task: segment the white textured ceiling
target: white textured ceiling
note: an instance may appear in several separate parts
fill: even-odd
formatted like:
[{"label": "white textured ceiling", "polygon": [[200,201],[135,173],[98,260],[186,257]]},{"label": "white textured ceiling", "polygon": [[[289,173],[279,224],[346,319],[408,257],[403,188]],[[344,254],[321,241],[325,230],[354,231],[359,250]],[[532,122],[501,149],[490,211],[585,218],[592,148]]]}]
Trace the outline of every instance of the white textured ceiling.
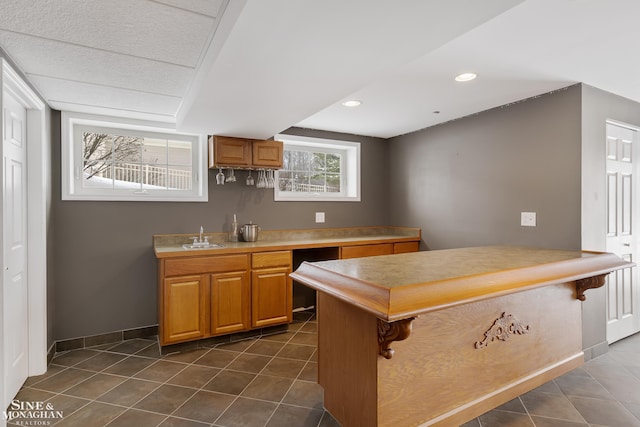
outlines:
[{"label": "white textured ceiling", "polygon": [[[180,130],[238,136],[267,138],[291,126],[296,126],[382,137],[392,137],[570,85],[579,81],[640,102],[640,57],[638,53],[640,0],[405,0],[398,2],[375,0],[0,0],[0,45],[53,108],[174,122]],[[454,74],[474,70],[479,78],[464,85],[453,81]],[[359,108],[346,109],[339,102],[355,98],[364,102]]]},{"label": "white textured ceiling", "polygon": [[90,112],[174,122],[175,116],[201,62],[211,37],[217,26],[217,19],[223,0],[10,0],[0,0],[0,46],[20,68],[54,109]]}]

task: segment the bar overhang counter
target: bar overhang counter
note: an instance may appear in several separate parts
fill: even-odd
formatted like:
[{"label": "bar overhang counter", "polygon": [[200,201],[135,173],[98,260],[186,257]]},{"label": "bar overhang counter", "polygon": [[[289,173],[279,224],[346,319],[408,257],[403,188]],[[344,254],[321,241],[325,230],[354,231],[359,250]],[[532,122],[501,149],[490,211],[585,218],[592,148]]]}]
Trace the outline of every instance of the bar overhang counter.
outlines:
[{"label": "bar overhang counter", "polygon": [[610,272],[634,266],[611,253],[581,252],[515,247],[495,246],[432,251],[344,260],[304,263],[291,275],[295,280],[317,290],[318,342],[318,381],[324,390],[325,407],[344,427],[367,426],[450,426],[459,425],[509,400],[583,364],[581,304],[588,289],[602,286]]}]

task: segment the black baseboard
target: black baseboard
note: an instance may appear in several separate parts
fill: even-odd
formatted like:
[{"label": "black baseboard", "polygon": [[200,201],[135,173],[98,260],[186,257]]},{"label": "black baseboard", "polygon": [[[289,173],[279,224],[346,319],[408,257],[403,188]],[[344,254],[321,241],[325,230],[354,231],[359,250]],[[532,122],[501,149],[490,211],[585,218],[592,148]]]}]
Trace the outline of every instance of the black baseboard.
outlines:
[{"label": "black baseboard", "polygon": [[208,348],[219,344],[228,343],[257,338],[264,336],[287,332],[289,325],[285,324],[257,329],[255,329],[243,332],[197,340],[160,347],[161,354],[164,355],[172,353],[193,350],[199,348]]},{"label": "black baseboard", "polygon": [[609,351],[609,345],[607,341],[602,342],[588,348],[583,349],[584,353],[584,358],[585,362],[602,355]]},{"label": "black baseboard", "polygon": [[[48,363],[52,360],[56,353],[108,344],[138,338],[147,338],[157,336],[158,332],[158,325],[147,327],[118,331],[97,335],[58,341],[53,344],[48,352],[47,359]],[[161,353],[164,354],[204,347],[210,347],[222,343],[228,343],[273,334],[285,332],[288,330],[288,324],[269,327],[233,334],[176,344],[161,347]]]},{"label": "black baseboard", "polygon": [[[158,334],[158,325],[151,326],[112,332],[103,334],[58,341],[51,347],[56,349],[51,356],[51,359],[56,353],[90,347],[94,347],[100,345],[114,343],[126,340],[138,338],[145,338],[155,336]],[[50,360],[48,354],[48,362]]]}]

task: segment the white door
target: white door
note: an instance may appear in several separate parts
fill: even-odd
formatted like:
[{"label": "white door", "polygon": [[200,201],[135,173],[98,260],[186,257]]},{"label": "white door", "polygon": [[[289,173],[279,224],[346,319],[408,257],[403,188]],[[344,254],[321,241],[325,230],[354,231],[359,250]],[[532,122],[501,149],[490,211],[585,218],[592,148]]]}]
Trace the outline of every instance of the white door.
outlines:
[{"label": "white door", "polygon": [[4,238],[3,237],[4,255],[3,287],[2,291],[4,317],[3,346],[5,366],[4,373],[5,394],[2,408],[6,408],[28,376],[28,331],[27,224],[27,178],[26,161],[27,157],[26,138],[26,110],[8,91],[3,92],[3,172],[3,197],[2,201]]},{"label": "white door", "polygon": [[[633,237],[636,211],[635,183],[635,153],[638,141],[638,132],[629,128],[607,123],[606,128],[607,137],[606,141],[607,217],[607,251],[614,253],[626,260],[636,262],[636,243]],[[610,344],[638,331],[640,311],[638,307],[638,296],[635,282],[637,269],[635,267],[620,270],[607,276],[606,290],[607,294],[607,339]]]}]

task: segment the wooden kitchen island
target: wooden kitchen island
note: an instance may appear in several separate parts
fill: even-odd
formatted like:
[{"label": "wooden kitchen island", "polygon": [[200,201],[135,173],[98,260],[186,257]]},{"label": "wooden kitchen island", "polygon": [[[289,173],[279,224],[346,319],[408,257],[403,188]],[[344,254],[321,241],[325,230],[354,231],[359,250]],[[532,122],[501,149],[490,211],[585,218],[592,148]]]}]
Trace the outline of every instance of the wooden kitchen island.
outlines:
[{"label": "wooden kitchen island", "polygon": [[290,277],[318,291],[318,381],[324,389],[325,408],[345,427],[390,426],[457,426],[584,363],[582,348],[581,302],[587,289],[603,286],[607,273],[632,265],[613,254],[534,249],[514,247],[483,247],[421,252],[302,264]]}]

